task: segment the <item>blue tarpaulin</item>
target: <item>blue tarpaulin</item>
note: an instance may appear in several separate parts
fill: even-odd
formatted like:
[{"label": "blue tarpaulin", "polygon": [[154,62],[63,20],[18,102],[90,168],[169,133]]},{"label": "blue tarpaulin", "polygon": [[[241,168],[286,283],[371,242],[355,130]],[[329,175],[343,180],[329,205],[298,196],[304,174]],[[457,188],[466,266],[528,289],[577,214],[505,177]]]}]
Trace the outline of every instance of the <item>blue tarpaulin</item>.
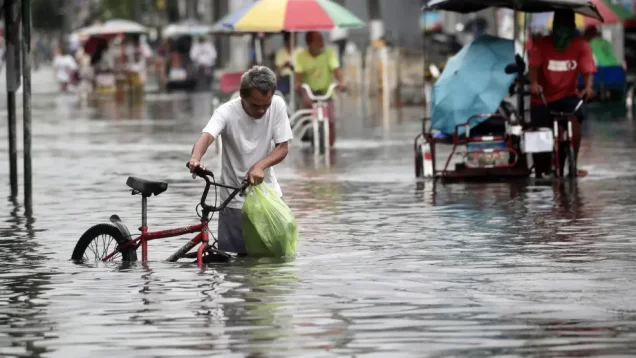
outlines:
[{"label": "blue tarpaulin", "polygon": [[[466,46],[448,61],[440,77],[432,88],[432,102],[431,121],[432,129],[448,134],[453,134],[457,125],[466,122],[470,116],[477,114],[495,113],[516,76],[504,73],[506,65],[515,62],[515,56],[514,41],[488,35],[482,35]],[[471,122],[471,128],[483,121],[485,119],[476,119]],[[460,127],[460,134],[463,134],[464,129]]]}]

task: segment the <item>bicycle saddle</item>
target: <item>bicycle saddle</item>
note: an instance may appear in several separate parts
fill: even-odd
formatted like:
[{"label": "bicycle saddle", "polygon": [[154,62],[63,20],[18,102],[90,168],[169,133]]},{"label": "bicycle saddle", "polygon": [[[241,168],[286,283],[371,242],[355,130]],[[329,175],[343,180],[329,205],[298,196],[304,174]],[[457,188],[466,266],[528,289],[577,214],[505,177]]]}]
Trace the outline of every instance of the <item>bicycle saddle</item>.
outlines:
[{"label": "bicycle saddle", "polygon": [[157,181],[153,181],[135,177],[128,177],[126,184],[131,188],[136,191],[147,197],[154,195],[156,196],[167,190],[169,183]]}]

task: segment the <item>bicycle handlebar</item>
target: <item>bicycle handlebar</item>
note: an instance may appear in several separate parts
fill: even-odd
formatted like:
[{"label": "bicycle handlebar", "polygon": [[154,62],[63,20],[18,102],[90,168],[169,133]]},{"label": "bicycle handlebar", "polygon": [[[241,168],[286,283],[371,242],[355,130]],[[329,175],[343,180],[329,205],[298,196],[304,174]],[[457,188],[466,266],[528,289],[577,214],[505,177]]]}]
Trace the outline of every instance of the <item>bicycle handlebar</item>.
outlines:
[{"label": "bicycle handlebar", "polygon": [[337,86],[337,84],[336,83],[332,83],[324,95],[314,95],[313,91],[311,89],[307,84],[304,83],[300,86],[305,89],[309,98],[313,101],[324,101],[328,100],[332,96],[333,92]]},{"label": "bicycle handlebar", "polygon": [[[579,101],[572,112],[554,112],[550,110],[550,114],[555,117],[568,117],[576,115],[576,114],[585,101],[585,97],[579,97]],[[549,109],[548,103],[544,95],[543,91],[540,91],[540,96],[542,100],[544,105]]]},{"label": "bicycle handlebar", "polygon": [[[194,171],[194,174],[201,177],[210,176],[214,177],[214,174],[210,171],[201,167],[196,167]],[[189,162],[185,164],[187,168],[190,169],[190,165]]]},{"label": "bicycle handlebar", "polygon": [[[240,196],[243,196],[245,189],[249,186],[249,182],[247,180],[243,180],[240,187],[234,187],[216,183],[217,182],[212,183],[209,177],[213,177],[211,178],[214,179],[214,175],[210,170],[204,169],[200,167],[195,167],[194,174],[202,178],[206,181],[206,185],[204,191],[202,195],[200,204],[204,210],[212,212],[223,210],[236,195],[240,192]],[[211,206],[206,204],[207,195],[209,191],[211,184],[217,187],[221,187],[234,190],[225,201],[221,203],[220,207]],[[190,164],[186,162],[186,167],[190,170]]]}]

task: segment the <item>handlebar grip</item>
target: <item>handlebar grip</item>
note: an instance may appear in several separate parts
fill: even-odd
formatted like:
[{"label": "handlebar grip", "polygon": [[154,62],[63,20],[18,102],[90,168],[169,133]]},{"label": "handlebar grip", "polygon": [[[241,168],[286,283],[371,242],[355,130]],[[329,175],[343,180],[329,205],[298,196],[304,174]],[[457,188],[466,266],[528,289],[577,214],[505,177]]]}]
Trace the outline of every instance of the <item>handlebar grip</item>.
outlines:
[{"label": "handlebar grip", "polygon": [[[194,170],[194,174],[201,177],[210,176],[214,177],[214,174],[210,171],[206,169],[200,168],[202,167],[198,167]],[[190,169],[190,165],[189,162],[185,164],[187,168]]]}]

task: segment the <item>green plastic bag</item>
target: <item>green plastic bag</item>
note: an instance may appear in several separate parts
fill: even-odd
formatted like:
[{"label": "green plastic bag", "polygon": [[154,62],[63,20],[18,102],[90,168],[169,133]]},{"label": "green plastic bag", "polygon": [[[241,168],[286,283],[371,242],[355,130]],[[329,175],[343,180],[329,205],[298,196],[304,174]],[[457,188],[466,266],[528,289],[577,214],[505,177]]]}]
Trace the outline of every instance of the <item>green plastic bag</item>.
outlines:
[{"label": "green plastic bag", "polygon": [[243,236],[248,255],[258,257],[281,257],[295,254],[298,240],[296,221],[290,209],[267,184],[263,183],[255,186],[250,186],[247,191],[242,209],[242,218]]}]

